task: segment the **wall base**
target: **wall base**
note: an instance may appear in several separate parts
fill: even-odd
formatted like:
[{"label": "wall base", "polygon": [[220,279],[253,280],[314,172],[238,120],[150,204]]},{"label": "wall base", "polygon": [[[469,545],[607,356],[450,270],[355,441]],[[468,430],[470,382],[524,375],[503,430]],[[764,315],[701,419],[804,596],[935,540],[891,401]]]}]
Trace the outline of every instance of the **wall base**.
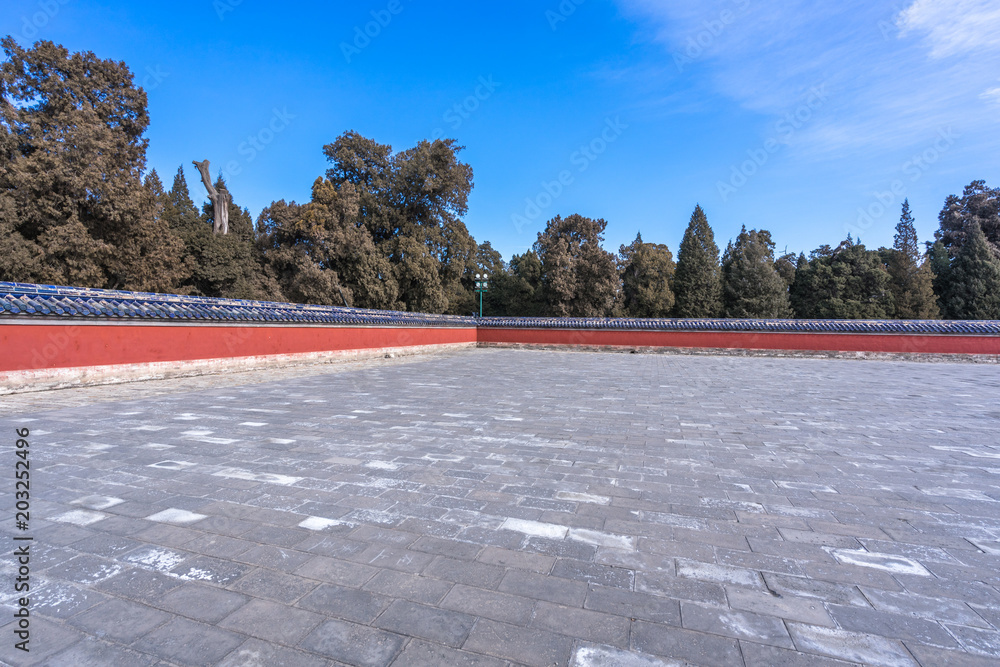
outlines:
[{"label": "wall base", "polygon": [[1000,355],[978,354],[947,354],[892,352],[871,352],[804,350],[714,348],[703,348],[656,346],[586,345],[568,344],[480,342],[478,348],[502,348],[565,351],[617,353],[692,355],[747,357],[846,359],[935,362],[1000,364]]},{"label": "wall base", "polygon": [[476,348],[476,342],[344,350],[290,354],[195,360],[44,369],[0,372],[0,395],[87,386],[105,385],[141,381],[245,371],[310,364],[324,364],[380,358],[390,355],[394,357],[422,355],[445,351]]}]

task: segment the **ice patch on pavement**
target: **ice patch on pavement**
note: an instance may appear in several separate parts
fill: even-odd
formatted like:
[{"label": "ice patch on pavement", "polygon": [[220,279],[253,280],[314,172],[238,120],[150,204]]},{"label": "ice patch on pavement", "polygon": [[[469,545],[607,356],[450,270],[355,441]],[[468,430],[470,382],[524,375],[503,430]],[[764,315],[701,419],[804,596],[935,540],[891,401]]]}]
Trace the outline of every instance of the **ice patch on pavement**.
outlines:
[{"label": "ice patch on pavement", "polygon": [[182,470],[190,467],[194,467],[198,464],[184,461],[162,461],[154,464],[150,464],[146,467],[150,467],[169,470]]},{"label": "ice patch on pavement", "polygon": [[109,508],[124,502],[124,500],[119,498],[99,495],[84,496],[73,501],[69,504],[80,505],[92,510],[100,510]]},{"label": "ice patch on pavement", "polygon": [[212,474],[214,476],[282,485],[292,485],[302,480],[304,478],[277,474],[267,473],[257,473],[250,471],[234,468],[226,468]]},{"label": "ice patch on pavement", "polygon": [[338,520],[321,517],[311,516],[297,524],[298,526],[309,530],[318,531],[322,531],[335,526],[353,526],[354,524]]},{"label": "ice patch on pavement", "polygon": [[107,514],[100,512],[85,510],[72,510],[51,518],[54,521],[81,526],[86,526],[97,522],[107,518]]},{"label": "ice patch on pavement", "polygon": [[581,528],[570,528],[568,535],[569,539],[582,542],[593,545],[625,550],[636,550],[636,538],[634,537],[607,533]]},{"label": "ice patch on pavement", "polygon": [[208,517],[206,515],[200,514],[177,508],[169,508],[149,516],[145,519],[157,522],[183,524],[196,522]]},{"label": "ice patch on pavement", "polygon": [[682,667],[684,663],[673,661],[666,661],[653,656],[624,650],[615,647],[592,644],[581,644],[575,651],[569,667]]},{"label": "ice patch on pavement", "polygon": [[152,547],[130,553],[123,558],[124,561],[146,568],[162,572],[166,572],[180,564],[186,557],[182,554],[165,549]]},{"label": "ice patch on pavement", "polygon": [[864,550],[827,549],[841,564],[852,565],[876,569],[895,574],[905,574],[921,576],[931,576],[931,573],[918,562],[902,556],[869,552]]},{"label": "ice patch on pavement", "polygon": [[604,505],[609,505],[611,501],[610,497],[576,492],[564,491],[556,492],[556,499],[578,502],[583,502]]},{"label": "ice patch on pavement", "polygon": [[520,532],[529,535],[554,539],[561,539],[565,537],[569,531],[567,527],[555,524],[544,523],[530,520],[526,520],[514,518],[506,518],[500,527],[504,529]]},{"label": "ice patch on pavement", "polygon": [[393,471],[403,467],[404,464],[400,463],[391,462],[375,460],[376,461],[370,461],[364,464],[364,467],[376,469]]}]

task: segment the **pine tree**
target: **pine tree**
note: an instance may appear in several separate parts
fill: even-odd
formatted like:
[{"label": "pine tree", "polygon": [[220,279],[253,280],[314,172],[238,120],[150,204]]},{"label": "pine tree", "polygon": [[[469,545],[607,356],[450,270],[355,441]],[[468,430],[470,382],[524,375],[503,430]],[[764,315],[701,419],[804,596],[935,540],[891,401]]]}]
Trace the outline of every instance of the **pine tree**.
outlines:
[{"label": "pine tree", "polygon": [[613,256],[601,247],[607,222],[602,219],[595,220],[576,214],[564,218],[557,216],[548,222],[545,230],[539,233],[534,249],[542,265],[542,292],[550,313],[557,317],[606,317],[612,314],[615,299],[620,287],[619,279]]},{"label": "pine tree", "polygon": [[774,244],[767,230],[746,232],[745,226],[734,243],[729,244],[722,260],[724,316],[735,318],[786,318],[791,316],[791,310],[786,282],[778,273],[774,265]]},{"label": "pine tree", "polygon": [[797,317],[820,319],[885,319],[894,309],[893,295],[889,289],[890,277],[884,267],[880,253],[868,250],[859,243],[855,243],[849,238],[833,250],[826,245],[811,253],[811,259],[804,265],[801,257],[792,291],[793,303]]},{"label": "pine tree", "polygon": [[968,230],[962,246],[947,272],[947,285],[943,300],[946,310],[946,315],[949,319],[972,320],[1000,319],[1000,260],[996,259],[986,238],[977,221],[973,221]]},{"label": "pine tree", "polygon": [[719,262],[719,250],[714,241],[714,236],[705,214],[699,204],[692,215],[679,249],[678,258],[674,281],[675,304],[674,311],[675,316],[684,318],[717,317],[722,312],[721,293],[721,274]]},{"label": "pine tree", "polygon": [[907,198],[903,203],[900,221],[897,225],[893,248],[884,250],[882,254],[886,268],[890,276],[890,289],[893,293],[895,308],[894,317],[901,319],[929,319],[940,317],[933,286],[933,274],[929,262],[924,261],[920,253],[918,239]]},{"label": "pine tree", "polygon": [[618,264],[622,282],[622,299],[621,308],[622,314],[629,317],[657,318],[668,317],[674,305],[674,296],[671,284],[674,278],[675,266],[672,255],[668,247],[662,244],[644,243],[639,232],[635,240],[630,246],[621,245],[619,253]]}]

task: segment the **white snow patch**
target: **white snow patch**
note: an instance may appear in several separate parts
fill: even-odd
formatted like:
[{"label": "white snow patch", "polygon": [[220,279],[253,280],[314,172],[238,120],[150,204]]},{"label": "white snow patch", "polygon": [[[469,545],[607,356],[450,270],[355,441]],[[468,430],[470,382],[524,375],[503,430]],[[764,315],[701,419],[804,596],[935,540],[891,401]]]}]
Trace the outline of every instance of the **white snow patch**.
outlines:
[{"label": "white snow patch", "polygon": [[718,565],[677,558],[677,576],[691,578],[699,580],[725,584],[730,584],[752,588],[760,588],[761,584],[759,576],[756,572],[748,569]]},{"label": "white snow patch", "polygon": [[973,450],[966,447],[946,446],[931,446],[932,449],[962,453],[975,458],[987,458],[1000,459],[1000,453]]},{"label": "white snow patch", "polygon": [[179,578],[183,580],[196,581],[212,581],[213,579],[211,571],[191,567],[187,573],[179,575]]},{"label": "white snow patch", "polygon": [[269,425],[265,422],[248,422],[250,421],[237,424],[240,426],[259,427]]},{"label": "white snow patch", "polygon": [[556,498],[558,499],[576,502],[583,502],[604,505],[609,505],[611,501],[610,497],[598,495],[566,491],[561,491],[556,493]]},{"label": "white snow patch", "polygon": [[674,661],[665,661],[653,656],[624,650],[615,647],[591,644],[583,644],[577,648],[570,663],[570,667],[681,667],[682,663]]},{"label": "white snow patch", "polygon": [[397,470],[403,467],[404,464],[377,460],[366,462],[365,467],[384,470]]},{"label": "white snow patch", "polygon": [[213,476],[261,482],[282,485],[292,485],[302,480],[304,478],[268,473],[257,473],[250,471],[233,468],[227,468],[214,473]]},{"label": "white snow patch", "polygon": [[124,502],[124,500],[119,498],[99,495],[93,495],[82,497],[75,500],[69,504],[80,505],[92,510],[101,510],[109,508]]},{"label": "white snow patch", "polygon": [[636,538],[628,536],[606,533],[587,529],[577,528],[570,528],[568,535],[569,539],[582,542],[593,545],[625,550],[636,550]]},{"label": "white snow patch", "polygon": [[191,523],[207,518],[207,515],[200,514],[177,508],[169,508],[145,518],[148,520],[166,523],[176,523],[180,524]]},{"label": "white snow patch", "polygon": [[567,527],[558,525],[514,518],[506,518],[500,528],[520,532],[529,535],[543,537],[553,539],[561,539],[565,537],[569,531]]},{"label": "white snow patch", "polygon": [[853,565],[881,570],[895,574],[907,574],[921,576],[931,576],[931,573],[918,562],[902,556],[869,552],[864,550],[827,549],[837,560],[843,564]]},{"label": "white snow patch", "polygon": [[186,468],[194,467],[198,464],[184,461],[162,461],[154,464],[150,464],[146,467],[150,467],[169,470],[182,470]]},{"label": "white snow patch", "polygon": [[164,549],[154,548],[144,549],[144,550],[127,555],[123,560],[141,566],[162,572],[166,572],[180,564],[186,558],[182,554]]},{"label": "white snow patch", "polygon": [[176,447],[173,445],[154,443],[143,445],[143,447],[155,450],[164,450],[174,448]]},{"label": "white snow patch", "polygon": [[836,490],[828,486],[819,484],[803,482],[797,482],[779,481],[774,483],[779,487],[790,490],[794,490],[815,492],[838,493]]},{"label": "white snow patch", "polygon": [[311,516],[298,523],[298,526],[309,530],[318,531],[322,531],[334,526],[339,526],[344,525],[349,526],[353,526],[354,524],[338,520],[321,517]]},{"label": "white snow patch", "polygon": [[55,521],[81,526],[86,526],[97,522],[107,518],[107,514],[101,512],[86,510],[72,510],[51,518]]},{"label": "white snow patch", "polygon": [[268,438],[269,442],[273,444],[284,444],[282,445],[292,444],[296,442],[296,440],[290,439],[272,438]]},{"label": "white snow patch", "polygon": [[989,496],[979,491],[968,489],[964,489],[941,487],[933,487],[935,488],[919,489],[925,494],[938,497],[950,497],[968,500],[972,500],[990,502],[998,502]]}]

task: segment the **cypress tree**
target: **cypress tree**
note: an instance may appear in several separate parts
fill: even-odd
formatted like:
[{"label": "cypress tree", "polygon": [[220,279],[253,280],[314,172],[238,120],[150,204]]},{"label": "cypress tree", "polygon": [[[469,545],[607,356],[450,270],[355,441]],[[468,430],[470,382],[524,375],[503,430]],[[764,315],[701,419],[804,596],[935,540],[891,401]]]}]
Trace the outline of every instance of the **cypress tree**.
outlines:
[{"label": "cypress tree", "polygon": [[946,316],[952,319],[973,320],[1000,319],[1000,262],[996,259],[978,222],[973,220],[966,233],[966,237],[962,246],[947,272],[946,290],[943,299],[946,310]]},{"label": "cypress tree", "polygon": [[745,226],[735,242],[728,245],[722,263],[724,316],[736,318],[785,318],[791,315],[787,284],[774,267],[774,245],[767,230],[746,232]]},{"label": "cypress tree", "polygon": [[929,261],[924,261],[920,254],[918,240],[913,219],[907,198],[903,203],[900,221],[897,225],[893,248],[883,252],[885,264],[891,279],[889,285],[894,297],[895,308],[894,317],[901,319],[927,319],[939,317],[939,313],[933,287],[933,274]]},{"label": "cypress tree", "polygon": [[630,246],[620,246],[619,263],[622,285],[622,299],[621,308],[624,315],[630,317],[664,317],[668,316],[674,304],[674,296],[671,286],[674,277],[675,267],[672,255],[668,247],[662,244],[644,243],[639,233],[634,241]]},{"label": "cypress tree", "polygon": [[674,281],[675,303],[674,313],[678,317],[686,318],[709,317],[716,317],[722,312],[721,291],[721,274],[719,262],[719,250],[714,241],[713,233],[702,208],[698,205],[692,215],[679,249],[678,258]]}]

